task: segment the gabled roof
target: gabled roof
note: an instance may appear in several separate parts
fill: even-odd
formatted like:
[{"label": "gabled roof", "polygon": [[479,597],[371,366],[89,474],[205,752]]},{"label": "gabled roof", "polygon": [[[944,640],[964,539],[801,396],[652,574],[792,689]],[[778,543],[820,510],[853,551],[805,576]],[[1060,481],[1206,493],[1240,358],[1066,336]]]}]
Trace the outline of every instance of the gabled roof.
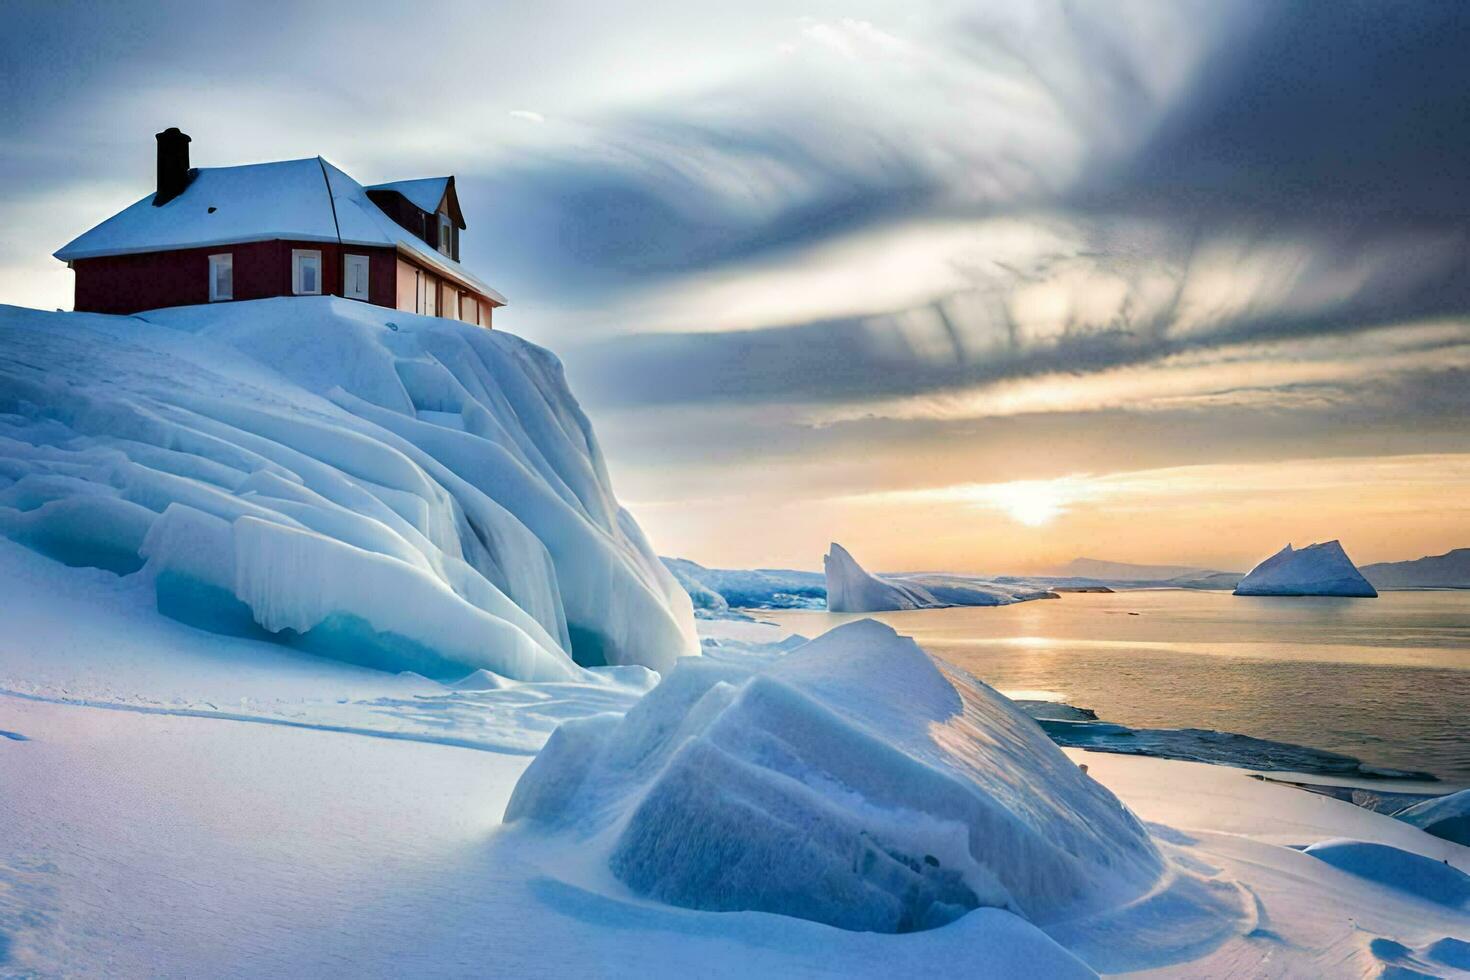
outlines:
[{"label": "gabled roof", "polygon": [[436,213],[442,204],[447,204],[447,212],[461,230],[467,227],[460,209],[455,190],[453,176],[446,176],[386,182],[366,187],[368,192],[385,192],[399,194],[420,210],[430,214]]},{"label": "gabled roof", "polygon": [[156,208],[151,194],[94,227],[53,254],[61,261],[279,239],[391,247],[504,305],[505,298],[458,263],[436,251],[395,223],[367,196],[367,189],[322,157],[221,168],[201,168],[182,194]]}]

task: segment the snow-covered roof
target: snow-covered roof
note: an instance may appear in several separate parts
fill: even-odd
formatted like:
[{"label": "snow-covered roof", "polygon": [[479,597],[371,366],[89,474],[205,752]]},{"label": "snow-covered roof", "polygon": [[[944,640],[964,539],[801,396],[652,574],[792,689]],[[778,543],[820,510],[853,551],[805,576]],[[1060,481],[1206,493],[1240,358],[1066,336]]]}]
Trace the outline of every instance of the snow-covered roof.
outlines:
[{"label": "snow-covered roof", "polygon": [[379,190],[399,193],[417,207],[426,212],[434,213],[442,202],[450,177],[431,177],[382,183],[368,186],[366,190]]},{"label": "snow-covered roof", "polygon": [[506,299],[458,262],[443,255],[393,221],[368,196],[363,186],[321,156],[296,160],[218,168],[199,168],[185,191],[161,207],[152,206],[152,193],[82,234],[54,254],[61,261],[271,240],[319,241],[393,248],[504,305]]}]

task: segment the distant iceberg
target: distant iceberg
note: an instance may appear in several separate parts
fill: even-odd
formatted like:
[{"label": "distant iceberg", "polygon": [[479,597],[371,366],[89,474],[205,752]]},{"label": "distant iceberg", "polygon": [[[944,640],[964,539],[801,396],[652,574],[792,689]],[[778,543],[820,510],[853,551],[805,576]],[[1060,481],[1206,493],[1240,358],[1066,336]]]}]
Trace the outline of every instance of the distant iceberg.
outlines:
[{"label": "distant iceberg", "polygon": [[709,568],[683,558],[662,558],[663,563],[690,595],[698,614],[708,618],[727,617],[731,608],[774,609],[823,609],[826,596],[825,582],[821,573],[787,569],[727,569]]},{"label": "distant iceberg", "polygon": [[834,542],[824,560],[828,610],[834,612],[865,612],[918,609],[943,605],[935,597],[923,590],[881,580],[864,570],[845,548]]},{"label": "distant iceberg", "polygon": [[1348,557],[1337,539],[1296,550],[1289,544],[1279,552],[1257,565],[1237,585],[1234,594],[1248,596],[1322,596],[1377,597],[1377,592]]},{"label": "distant iceberg", "polygon": [[978,578],[930,573],[879,577],[867,572],[844,547],[834,542],[824,560],[828,610],[832,612],[876,612],[960,606],[993,606],[1040,598],[1057,598],[1055,593],[1026,584],[997,582]]}]

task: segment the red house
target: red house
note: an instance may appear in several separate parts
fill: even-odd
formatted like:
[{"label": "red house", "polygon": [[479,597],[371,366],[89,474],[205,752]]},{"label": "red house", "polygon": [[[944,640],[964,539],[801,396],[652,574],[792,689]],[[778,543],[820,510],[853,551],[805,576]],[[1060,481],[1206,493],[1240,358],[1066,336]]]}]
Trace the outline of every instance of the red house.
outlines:
[{"label": "red house", "polygon": [[174,127],[157,135],[157,191],[89,230],[54,254],[75,271],[75,310],[123,315],[164,307],[297,295],[334,295],[410,312],[454,318],[490,327],[493,310],[507,300],[459,263],[460,233],[466,228],[452,176],[394,182],[364,187],[321,157],[223,168],[189,168],[189,137]]}]

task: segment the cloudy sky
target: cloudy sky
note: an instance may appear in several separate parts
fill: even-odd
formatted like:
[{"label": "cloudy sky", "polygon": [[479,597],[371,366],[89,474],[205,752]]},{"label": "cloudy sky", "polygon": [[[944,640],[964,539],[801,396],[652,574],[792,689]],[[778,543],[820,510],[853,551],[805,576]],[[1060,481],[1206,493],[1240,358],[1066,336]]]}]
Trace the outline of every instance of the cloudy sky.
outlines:
[{"label": "cloudy sky", "polygon": [[1470,544],[1470,4],[1247,0],[1060,2],[375,4],[69,4],[7,3],[0,67],[0,302],[69,308],[71,277],[49,252],[151,189],[155,131],[176,124],[193,136],[193,163],[206,166],[323,154],[363,182],[455,172],[467,218],[464,259],[512,300],[497,323],[557,350],[601,434],[618,489],[662,550],[712,564],[817,567],[830,539],[879,569],[1040,570],[1079,555],[1243,569],[1281,545],[1338,537],[1359,562],[1412,557]]}]

